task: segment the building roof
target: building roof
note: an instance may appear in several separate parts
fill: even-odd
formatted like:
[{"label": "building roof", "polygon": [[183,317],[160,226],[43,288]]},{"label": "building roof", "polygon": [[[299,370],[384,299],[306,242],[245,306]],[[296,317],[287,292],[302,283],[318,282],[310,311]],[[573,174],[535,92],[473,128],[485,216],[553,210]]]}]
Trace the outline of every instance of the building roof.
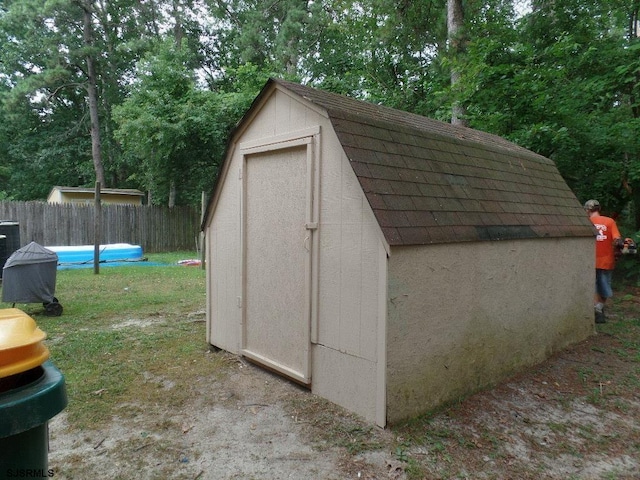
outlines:
[{"label": "building roof", "polygon": [[593,228],[581,205],[560,174],[553,161],[497,136],[365,102],[281,80],[271,81],[325,109],[354,171],[389,244],[400,245],[514,238],[593,236]]},{"label": "building roof", "polygon": [[[101,188],[101,194],[120,195],[137,196],[142,196],[146,195],[141,191],[136,189],[128,189],[106,188]],[[95,188],[83,187],[76,187],[54,186],[51,191],[49,195],[57,190],[63,193],[87,193],[93,195],[95,194]]]},{"label": "building roof", "polygon": [[594,236],[593,227],[579,202],[562,177],[553,161],[495,135],[446,123],[282,80],[270,79],[254,103],[252,108],[276,85],[326,110],[329,118],[389,245],[409,245],[522,238]]}]

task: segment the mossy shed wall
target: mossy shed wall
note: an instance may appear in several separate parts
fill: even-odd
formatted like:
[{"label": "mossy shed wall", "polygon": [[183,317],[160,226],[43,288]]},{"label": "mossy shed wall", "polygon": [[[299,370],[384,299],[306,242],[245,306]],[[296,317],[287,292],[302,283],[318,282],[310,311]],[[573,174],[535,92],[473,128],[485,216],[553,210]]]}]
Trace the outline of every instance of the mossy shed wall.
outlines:
[{"label": "mossy shed wall", "polygon": [[589,238],[563,238],[480,242],[422,247],[394,247],[389,260],[387,347],[387,420],[391,423],[412,417],[485,387],[492,385],[521,368],[541,362],[554,352],[584,339],[594,332],[592,303],[594,278],[593,240]]}]

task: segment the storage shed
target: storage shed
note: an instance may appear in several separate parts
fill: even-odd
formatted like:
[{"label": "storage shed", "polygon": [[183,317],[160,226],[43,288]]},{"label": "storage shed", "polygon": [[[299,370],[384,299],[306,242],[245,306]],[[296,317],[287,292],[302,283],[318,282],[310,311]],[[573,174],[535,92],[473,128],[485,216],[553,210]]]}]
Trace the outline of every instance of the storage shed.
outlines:
[{"label": "storage shed", "polygon": [[228,149],[204,217],[207,278],[207,339],[210,344],[240,355],[309,387],[311,391],[381,426],[406,419],[490,385],[593,333],[594,228],[552,161],[498,137],[281,80],[270,79],[229,138]]}]

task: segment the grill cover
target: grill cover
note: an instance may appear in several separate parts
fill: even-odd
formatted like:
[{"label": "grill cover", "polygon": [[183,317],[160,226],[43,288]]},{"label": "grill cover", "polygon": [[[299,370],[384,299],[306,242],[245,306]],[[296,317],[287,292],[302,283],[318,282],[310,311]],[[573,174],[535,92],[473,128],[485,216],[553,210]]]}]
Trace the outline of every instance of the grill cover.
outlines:
[{"label": "grill cover", "polygon": [[3,275],[2,302],[33,303],[39,302],[48,303],[52,302],[54,298],[58,258],[57,254],[32,241],[31,243],[15,251],[7,260],[3,268]]}]

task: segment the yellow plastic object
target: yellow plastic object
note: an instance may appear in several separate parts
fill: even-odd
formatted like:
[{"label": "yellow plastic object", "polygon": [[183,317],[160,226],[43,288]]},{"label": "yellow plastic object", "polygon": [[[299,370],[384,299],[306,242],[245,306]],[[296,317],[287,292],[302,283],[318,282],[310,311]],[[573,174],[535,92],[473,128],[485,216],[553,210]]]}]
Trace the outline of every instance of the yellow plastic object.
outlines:
[{"label": "yellow plastic object", "polygon": [[34,320],[25,313],[20,310],[15,308],[0,310],[0,351],[23,346],[44,340],[46,338],[46,334],[38,328]]},{"label": "yellow plastic object", "polygon": [[25,313],[18,309],[0,309],[0,378],[20,373],[40,365],[48,359],[50,354],[48,348],[41,342],[46,338],[46,334],[38,328],[34,320]]},{"label": "yellow plastic object", "polygon": [[[0,378],[2,378],[21,373],[41,365],[49,358],[50,353],[47,347],[43,344],[39,342],[38,343],[21,348],[6,350],[0,353],[0,357],[9,352],[13,353],[12,358],[8,360],[10,363],[0,365]],[[0,362],[4,363],[4,359]]]}]

